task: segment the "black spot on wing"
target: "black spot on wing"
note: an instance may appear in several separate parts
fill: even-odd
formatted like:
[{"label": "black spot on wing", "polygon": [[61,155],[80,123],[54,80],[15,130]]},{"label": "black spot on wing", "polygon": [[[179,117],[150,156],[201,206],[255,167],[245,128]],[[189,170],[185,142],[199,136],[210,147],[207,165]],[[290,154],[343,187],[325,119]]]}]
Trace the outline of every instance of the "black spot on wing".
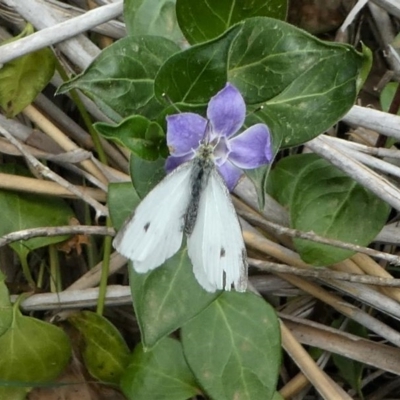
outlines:
[{"label": "black spot on wing", "polygon": [[147,222],[144,226],[143,228],[145,232],[147,232],[150,226],[150,222]]},{"label": "black spot on wing", "polygon": [[226,253],[225,249],[222,247],[221,246],[220,253],[220,258],[221,258],[225,257]]}]

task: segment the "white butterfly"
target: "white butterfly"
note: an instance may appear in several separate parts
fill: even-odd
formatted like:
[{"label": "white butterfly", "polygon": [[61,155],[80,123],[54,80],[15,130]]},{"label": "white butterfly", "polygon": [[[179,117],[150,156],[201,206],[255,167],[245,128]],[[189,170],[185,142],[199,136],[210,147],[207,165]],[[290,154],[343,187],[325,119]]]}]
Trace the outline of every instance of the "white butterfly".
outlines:
[{"label": "white butterfly", "polygon": [[142,201],[134,213],[126,222],[112,243],[117,251],[132,261],[134,269],[140,273],[145,273],[158,267],[175,254],[181,248],[184,231],[187,236],[188,254],[192,263],[195,276],[202,287],[210,292],[221,289],[230,290],[232,285],[239,291],[245,291],[247,284],[247,267],[246,252],[240,225],[228,190],[213,161],[213,146],[205,143],[200,145],[195,158],[179,166],[163,179]]}]

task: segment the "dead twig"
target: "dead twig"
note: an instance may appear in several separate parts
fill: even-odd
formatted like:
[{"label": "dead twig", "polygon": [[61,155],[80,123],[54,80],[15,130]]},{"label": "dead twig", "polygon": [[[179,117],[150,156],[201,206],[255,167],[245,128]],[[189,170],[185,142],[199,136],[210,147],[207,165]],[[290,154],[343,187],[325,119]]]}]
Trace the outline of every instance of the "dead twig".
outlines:
[{"label": "dead twig", "polygon": [[283,226],[266,220],[258,214],[249,212],[240,209],[236,209],[238,214],[250,222],[261,228],[273,229],[278,235],[286,235],[293,238],[299,238],[313,241],[319,243],[329,245],[340,248],[366,254],[370,256],[384,260],[396,265],[400,265],[400,257],[398,256],[375,250],[365,247],[333,239],[330,239],[323,237],[311,232],[304,232],[294,229],[288,228]]},{"label": "dead twig", "polygon": [[44,227],[28,229],[23,230],[15,232],[5,235],[0,238],[0,247],[2,247],[16,241],[23,240],[27,240],[31,238],[38,237],[48,237],[66,235],[75,235],[82,234],[91,235],[114,236],[116,231],[112,228],[95,226],[77,225],[72,226]]},{"label": "dead twig", "polygon": [[400,279],[390,278],[386,278],[364,275],[350,274],[352,273],[337,272],[325,269],[318,268],[314,269],[301,269],[292,266],[249,258],[248,261],[249,265],[260,269],[261,270],[273,273],[282,273],[318,279],[324,279],[326,278],[359,283],[378,286],[395,287],[400,287]]}]

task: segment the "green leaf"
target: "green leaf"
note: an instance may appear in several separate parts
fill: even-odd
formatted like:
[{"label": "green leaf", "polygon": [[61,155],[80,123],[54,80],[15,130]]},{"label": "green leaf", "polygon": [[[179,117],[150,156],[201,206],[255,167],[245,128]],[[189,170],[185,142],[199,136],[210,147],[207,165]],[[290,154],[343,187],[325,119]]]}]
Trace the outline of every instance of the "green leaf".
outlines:
[{"label": "green leaf", "polygon": [[186,359],[197,380],[211,398],[220,400],[241,399],[271,399],[275,393],[281,358],[280,335],[279,323],[273,308],[260,297],[250,293],[225,292],[201,313],[187,323],[182,329],[181,335]]},{"label": "green leaf", "polygon": [[29,389],[28,388],[8,387],[0,387],[0,399],[15,400],[25,400],[26,396],[29,391]]},{"label": "green leaf", "polygon": [[275,392],[273,397],[272,400],[284,400],[284,399],[279,392]]},{"label": "green leaf", "polygon": [[[13,118],[32,102],[41,91],[46,87],[53,75],[55,70],[55,57],[50,49],[45,48],[34,52],[30,53],[7,63],[0,69],[0,106],[5,112],[7,118]],[[16,41],[33,33],[32,25],[28,24],[22,33],[18,36],[7,42]]]},{"label": "green leaf", "polygon": [[[390,82],[384,87],[380,95],[380,102],[382,110],[388,112],[391,104],[393,100],[399,84],[398,82]],[[400,115],[400,108],[397,112],[397,115]]]},{"label": "green leaf", "polygon": [[132,154],[130,160],[130,172],[132,181],[135,189],[140,197],[144,198],[151,189],[159,182],[165,177],[165,159],[160,158],[155,161],[150,162],[142,159]]},{"label": "green leaf", "polygon": [[134,115],[123,120],[117,125],[111,125],[107,123],[99,122],[94,124],[95,129],[103,136],[108,139],[110,139],[126,147],[139,157],[149,161],[154,161],[159,157],[161,150],[165,155],[168,152],[165,145],[165,135],[161,127],[155,122],[153,122],[142,116],[138,115]]},{"label": "green leaf", "polygon": [[359,92],[363,87],[367,79],[373,63],[373,54],[371,50],[366,46],[362,43],[362,47],[363,63],[357,81],[357,92]]},{"label": "green leaf", "polygon": [[289,207],[292,198],[292,194],[298,178],[300,176],[300,172],[311,163],[321,159],[318,155],[310,153],[309,154],[293,155],[282,159],[275,165],[270,174],[267,189],[269,194],[283,206],[285,207]]},{"label": "green leaf", "polygon": [[365,59],[363,55],[357,52],[351,46],[324,42],[293,26],[281,21],[263,17],[247,19],[243,24],[231,47],[229,65],[228,80],[240,90],[248,104],[263,104],[263,108],[256,114],[275,132],[279,132],[283,140],[282,145],[286,147],[297,145],[313,138],[331,126],[345,114],[354,103],[357,93],[357,80]]},{"label": "green leaf", "polygon": [[220,294],[218,293],[209,293],[201,288],[194,276],[191,263],[187,255],[187,249],[183,248],[160,267],[146,274],[138,274],[130,264],[130,283],[135,311],[142,335],[143,345],[147,348],[153,347],[159,340],[177,329],[202,310]]},{"label": "green leaf", "polygon": [[57,93],[64,93],[74,88],[83,90],[93,99],[103,112],[113,120],[118,122],[122,119],[133,114],[140,114],[150,118],[155,117],[164,107],[155,99],[153,86],[155,77],[161,65],[173,54],[180,50],[174,42],[161,37],[147,36],[129,36],[118,41],[105,49],[101,53],[83,73],[60,86]]},{"label": "green leaf", "polygon": [[121,381],[121,388],[127,398],[134,400],[147,400],[151,399],[166,400],[185,400],[193,397],[197,395],[199,391],[196,386],[195,380],[185,361],[181,345],[178,341],[168,338],[161,340],[152,350],[145,351],[141,344],[136,347],[132,356],[128,367]]},{"label": "green leaf", "polygon": [[129,349],[117,328],[113,325],[105,318],[98,314],[88,311],[83,311],[69,317],[69,321],[82,335],[85,345],[82,355],[86,366],[90,374],[97,379],[104,382],[118,384],[128,362],[130,352]]},{"label": "green leaf", "polygon": [[175,0],[124,0],[124,20],[129,35],[146,35],[161,36],[171,40],[177,43],[181,43],[185,40],[177,22],[175,6]]},{"label": "green leaf", "polygon": [[[292,183],[293,187],[289,206],[291,226],[302,231],[310,231],[325,237],[364,246],[368,245],[373,240],[383,227],[388,217],[390,209],[388,205],[324,159],[311,159],[308,155],[286,158],[286,169],[291,169],[296,176]],[[295,247],[305,262],[316,265],[327,265],[337,263],[351,256],[354,252],[301,239],[294,239]],[[302,161],[303,156],[309,160],[307,164]]]},{"label": "green leaf", "polygon": [[161,68],[155,79],[155,93],[160,102],[165,102],[165,95],[173,102],[187,103],[193,105],[207,103],[213,95],[224,86],[227,80],[227,72],[228,54],[229,48],[233,39],[239,30],[239,25],[232,28],[223,35],[213,41],[192,47],[184,51],[177,53],[167,60]]},{"label": "green leaf", "polygon": [[13,311],[11,302],[9,297],[9,293],[7,287],[5,283],[5,276],[0,272],[0,336],[9,328],[12,322],[13,315]]},{"label": "green leaf", "polygon": [[259,16],[270,17],[280,19],[285,19],[287,11],[287,0],[246,0],[242,1],[226,0],[222,0],[211,2],[204,0],[193,1],[191,0],[177,0],[176,8],[179,25],[188,41],[193,44],[211,40],[220,35],[233,25],[248,18]]},{"label": "green leaf", "polygon": [[23,316],[18,309],[18,305],[14,305],[12,325],[9,328],[0,338],[0,374],[2,381],[8,381],[17,385],[20,382],[38,383],[45,382],[56,379],[66,366],[69,360],[71,353],[70,341],[64,331],[53,325],[34,318]]},{"label": "green leaf", "polygon": [[[28,193],[22,193],[4,190],[0,190],[0,208],[2,211],[2,221],[0,225],[0,236],[13,232],[25,229],[40,227],[69,225],[70,219],[74,216],[72,211],[65,201],[61,199],[53,197],[49,197]],[[45,237],[39,237],[15,242],[9,245],[22,257],[25,257],[29,252],[38,248],[66,240],[70,236],[64,235],[65,236]],[[21,175],[29,175],[28,171],[21,167],[16,165],[9,164],[0,166],[0,172]]]},{"label": "green leaf", "polygon": [[137,207],[141,200],[136,191],[133,187],[131,183],[127,182],[121,183],[110,183],[108,187],[107,203],[110,211],[110,214],[113,225],[114,228],[119,229],[122,225],[128,216],[132,214],[133,210]]}]

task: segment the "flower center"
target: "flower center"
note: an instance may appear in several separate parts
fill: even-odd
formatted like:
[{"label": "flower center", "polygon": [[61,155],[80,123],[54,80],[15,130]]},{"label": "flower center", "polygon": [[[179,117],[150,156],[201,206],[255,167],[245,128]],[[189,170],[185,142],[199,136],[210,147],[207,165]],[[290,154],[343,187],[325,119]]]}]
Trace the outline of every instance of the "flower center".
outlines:
[{"label": "flower center", "polygon": [[221,135],[214,138],[210,143],[214,148],[213,155],[214,153],[214,159],[217,166],[221,166],[222,165],[227,161],[229,154],[231,150],[230,147],[229,142],[226,138],[226,137]]}]

